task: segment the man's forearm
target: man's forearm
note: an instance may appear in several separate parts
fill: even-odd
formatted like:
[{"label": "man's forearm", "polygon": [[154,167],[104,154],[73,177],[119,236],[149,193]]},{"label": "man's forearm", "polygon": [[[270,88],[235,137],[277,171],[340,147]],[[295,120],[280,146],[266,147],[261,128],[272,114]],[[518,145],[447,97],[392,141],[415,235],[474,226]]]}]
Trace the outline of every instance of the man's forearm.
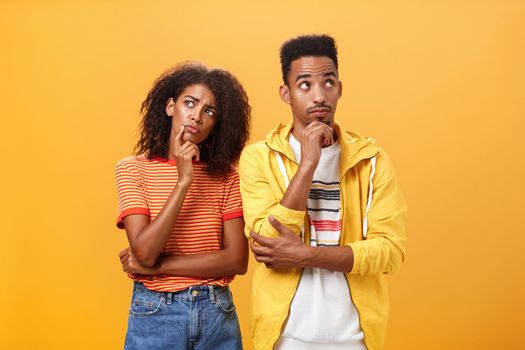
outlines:
[{"label": "man's forearm", "polygon": [[254,253],[257,261],[266,264],[267,267],[276,269],[303,268],[321,268],[335,271],[348,272],[352,272],[354,261],[354,256],[352,248],[347,246],[327,247],[308,246],[289,228],[272,217],[269,220],[271,224],[281,235],[275,238],[264,237],[252,231],[251,236],[253,240],[250,244],[250,248]]},{"label": "man's forearm", "polygon": [[314,172],[315,172],[316,165],[311,164],[309,165],[305,165],[301,164],[298,170],[292,179],[280,203],[287,208],[295,210],[306,210],[308,195],[310,190]]},{"label": "man's forearm", "polygon": [[319,247],[305,246],[305,250],[303,259],[301,259],[300,267],[307,268],[321,268],[329,270],[344,272],[349,272],[353,269],[354,258],[352,249],[348,246],[340,247]]}]

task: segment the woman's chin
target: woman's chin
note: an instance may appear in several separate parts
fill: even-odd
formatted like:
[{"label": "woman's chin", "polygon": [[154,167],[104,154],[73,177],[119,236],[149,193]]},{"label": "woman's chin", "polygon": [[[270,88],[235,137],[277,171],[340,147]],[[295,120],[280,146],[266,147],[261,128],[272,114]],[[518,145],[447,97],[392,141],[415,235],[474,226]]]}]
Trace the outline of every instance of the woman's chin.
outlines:
[{"label": "woman's chin", "polygon": [[195,144],[199,144],[201,142],[198,137],[190,133],[185,133],[182,138],[182,141],[185,142],[189,141]]},{"label": "woman's chin", "polygon": [[193,142],[194,140],[194,135],[188,132],[185,132],[182,137],[182,141],[184,142],[188,141]]}]

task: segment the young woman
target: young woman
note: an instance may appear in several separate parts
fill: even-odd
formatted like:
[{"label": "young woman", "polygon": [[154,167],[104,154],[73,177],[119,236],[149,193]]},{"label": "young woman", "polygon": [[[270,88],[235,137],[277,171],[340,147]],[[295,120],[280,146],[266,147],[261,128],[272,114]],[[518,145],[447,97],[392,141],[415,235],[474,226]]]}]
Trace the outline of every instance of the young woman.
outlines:
[{"label": "young woman", "polygon": [[135,281],[124,349],[242,349],[238,320],[228,285],[236,275],[246,273],[248,259],[247,242],[243,232],[244,226],[238,176],[234,166],[248,137],[250,125],[250,108],[246,94],[240,83],[229,73],[220,69],[209,69],[199,63],[185,63],[162,75],[155,83],[142,105],[141,135],[135,149],[135,155],[121,160],[115,169],[120,211],[116,226],[126,229],[129,247],[119,253],[123,269]]}]

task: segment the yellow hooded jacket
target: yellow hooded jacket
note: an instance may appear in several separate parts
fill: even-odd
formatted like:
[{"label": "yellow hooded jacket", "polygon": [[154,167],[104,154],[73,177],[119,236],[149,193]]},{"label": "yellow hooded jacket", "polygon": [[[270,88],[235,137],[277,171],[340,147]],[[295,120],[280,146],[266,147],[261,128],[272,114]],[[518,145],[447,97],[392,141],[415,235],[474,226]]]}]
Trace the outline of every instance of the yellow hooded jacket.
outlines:
[{"label": "yellow hooded jacket", "polygon": [[[385,153],[375,142],[356,133],[343,131],[340,124],[336,122],[335,128],[341,148],[340,169],[341,203],[341,230],[340,245],[351,246],[354,256],[354,265],[352,271],[346,274],[353,301],[359,313],[360,323],[365,336],[365,344],[369,350],[382,349],[387,325],[389,303],[387,286],[384,274],[396,272],[404,261],[406,240],[405,228],[406,206],[389,159]],[[243,151],[239,165],[240,181],[245,223],[245,232],[248,237],[251,230],[268,237],[275,237],[279,234],[268,221],[269,214],[289,227],[298,235],[304,225],[305,241],[309,242],[308,224],[306,211],[291,210],[279,204],[286,190],[287,183],[283,170],[291,180],[299,167],[287,140],[292,127],[291,123],[285,126],[280,125],[269,134],[266,140],[252,144]],[[281,333],[300,279],[302,270],[298,268],[282,271],[269,270],[263,263],[257,263],[253,275],[251,302],[252,310],[252,335],[256,350],[268,350],[273,348]]]}]

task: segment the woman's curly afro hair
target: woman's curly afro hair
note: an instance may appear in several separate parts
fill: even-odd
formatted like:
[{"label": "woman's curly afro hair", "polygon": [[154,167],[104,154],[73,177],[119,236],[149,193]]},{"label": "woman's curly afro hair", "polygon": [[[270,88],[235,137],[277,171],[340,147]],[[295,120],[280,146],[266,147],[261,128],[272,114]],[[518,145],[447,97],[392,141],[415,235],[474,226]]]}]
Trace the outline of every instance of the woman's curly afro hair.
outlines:
[{"label": "woman's curly afro hair", "polygon": [[168,158],[169,140],[171,129],[172,120],[166,113],[166,105],[171,97],[175,102],[180,95],[189,85],[202,84],[209,88],[214,95],[217,109],[216,122],[209,136],[199,145],[201,161],[205,163],[207,173],[211,175],[224,176],[230,172],[239,159],[242,150],[249,137],[251,114],[251,108],[249,104],[247,95],[239,81],[230,73],[222,69],[210,69],[197,62],[188,62],[179,65],[168,71],[158,78],[142,104],[141,111],[143,117],[140,127],[140,138],[135,147],[135,154],[143,154],[150,159],[154,157]]}]

